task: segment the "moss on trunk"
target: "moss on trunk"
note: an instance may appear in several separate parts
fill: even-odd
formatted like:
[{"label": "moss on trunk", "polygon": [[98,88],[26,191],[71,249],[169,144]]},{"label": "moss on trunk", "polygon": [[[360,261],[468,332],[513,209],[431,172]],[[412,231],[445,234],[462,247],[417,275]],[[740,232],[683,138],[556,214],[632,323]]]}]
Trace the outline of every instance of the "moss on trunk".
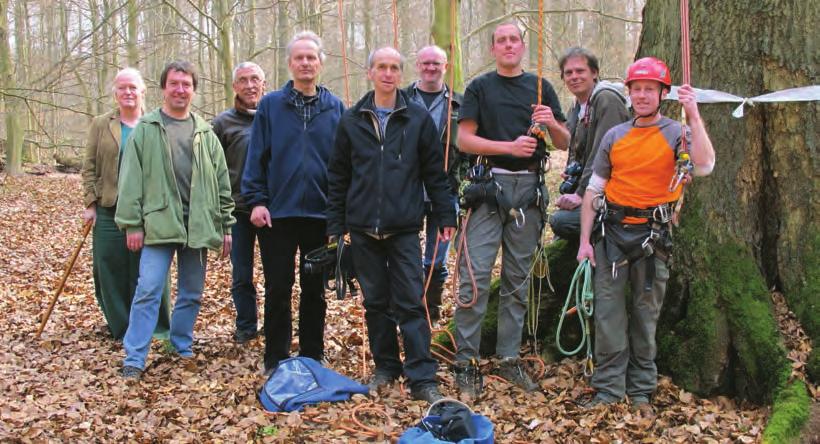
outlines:
[{"label": "moss on trunk", "polygon": [[[804,424],[809,417],[811,401],[804,383],[798,379],[784,384],[773,405],[773,412],[763,433],[763,444],[776,444],[794,442]],[[788,378],[789,371],[782,374],[784,378]]]}]

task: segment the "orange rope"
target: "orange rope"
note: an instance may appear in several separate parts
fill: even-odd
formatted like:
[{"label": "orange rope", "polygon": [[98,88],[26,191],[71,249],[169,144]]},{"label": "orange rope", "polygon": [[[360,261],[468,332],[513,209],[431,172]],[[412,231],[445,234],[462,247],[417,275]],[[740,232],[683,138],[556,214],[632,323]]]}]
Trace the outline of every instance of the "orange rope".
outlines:
[{"label": "orange rope", "polygon": [[450,71],[448,104],[446,125],[446,137],[444,149],[444,166],[445,174],[448,170],[449,154],[450,141],[452,132],[451,124],[452,114],[452,97],[454,93],[455,70],[452,68],[455,57],[456,15],[456,10],[457,0],[451,0],[450,17],[450,42],[449,67]]},{"label": "orange rope", "polygon": [[343,79],[345,98],[345,103],[346,107],[350,107],[351,103],[349,82],[348,75],[349,73],[347,56],[346,51],[346,32],[344,23],[343,8],[343,0],[338,0],[338,12],[341,42],[341,54],[343,65]]}]

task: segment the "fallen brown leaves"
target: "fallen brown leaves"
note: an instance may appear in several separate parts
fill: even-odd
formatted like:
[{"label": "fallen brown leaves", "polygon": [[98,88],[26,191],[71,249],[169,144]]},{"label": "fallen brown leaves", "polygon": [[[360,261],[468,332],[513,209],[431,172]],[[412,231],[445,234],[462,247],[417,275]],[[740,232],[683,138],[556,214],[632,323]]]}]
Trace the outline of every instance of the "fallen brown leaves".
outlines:
[{"label": "fallen brown leaves", "polygon": [[[373,399],[358,396],[346,403],[313,406],[300,413],[266,414],[255,398],[263,380],[258,371],[263,350],[262,338],[242,347],[232,343],[234,313],[230,296],[230,263],[211,258],[201,314],[196,327],[195,360],[184,362],[163,353],[158,343],[153,345],[143,380],[126,384],[118,375],[123,356],[121,344],[109,339],[94,297],[90,268],[90,247],[84,249],[40,341],[33,340],[38,322],[80,232],[80,184],[78,176],[8,178],[0,191],[0,310],[4,314],[0,321],[0,441],[99,441],[346,442],[389,440],[420,420],[427,407],[422,402],[412,401],[399,385]],[[674,386],[668,378],[661,378],[655,419],[632,414],[625,405],[583,411],[575,402],[589,392],[577,361],[567,360],[547,367],[539,393],[525,394],[500,381],[488,380],[486,392],[473,408],[493,420],[499,442],[644,442],[758,442],[765,419],[765,409],[739,404],[724,398],[700,399]],[[328,363],[339,372],[358,379],[361,368],[361,309],[356,300],[337,301],[330,296],[326,341]],[[439,373],[444,393],[454,394],[451,377],[442,365]],[[374,402],[384,413],[367,409]]]}]

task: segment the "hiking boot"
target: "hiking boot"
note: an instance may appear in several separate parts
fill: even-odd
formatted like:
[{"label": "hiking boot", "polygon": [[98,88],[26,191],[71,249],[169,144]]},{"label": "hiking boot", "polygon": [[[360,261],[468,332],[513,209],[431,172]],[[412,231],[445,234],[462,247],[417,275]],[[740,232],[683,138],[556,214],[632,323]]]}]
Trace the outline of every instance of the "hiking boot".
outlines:
[{"label": "hiking boot", "polygon": [[376,371],[367,384],[369,391],[373,392],[377,392],[381,389],[387,387],[397,380],[397,378],[385,373],[383,373]]},{"label": "hiking boot", "polygon": [[457,362],[453,367],[455,383],[460,393],[475,400],[481,394],[483,387],[483,378],[477,361],[473,359],[474,360]]},{"label": "hiking boot", "polygon": [[129,366],[124,366],[121,371],[121,376],[126,379],[133,380],[140,380],[142,373],[142,369],[137,367]]},{"label": "hiking boot", "polygon": [[615,404],[620,401],[600,393],[598,393],[591,399],[579,405],[585,409],[592,409],[597,407],[601,405],[610,405]]},{"label": "hiking boot", "polygon": [[429,384],[421,387],[417,389],[411,389],[411,397],[416,400],[421,400],[425,401],[430,404],[444,398],[440,392],[435,384]]},{"label": "hiking boot", "polygon": [[630,409],[633,413],[637,413],[646,418],[651,418],[655,416],[655,411],[648,397],[643,395],[639,395],[630,397],[631,405]]},{"label": "hiking boot", "polygon": [[244,344],[258,337],[258,330],[236,330],[233,336],[233,340],[238,344]]},{"label": "hiking boot", "polygon": [[535,384],[525,370],[520,359],[518,358],[503,358],[499,363],[495,373],[499,376],[511,383],[517,386],[526,392],[531,392],[536,390],[540,387],[536,384]]}]

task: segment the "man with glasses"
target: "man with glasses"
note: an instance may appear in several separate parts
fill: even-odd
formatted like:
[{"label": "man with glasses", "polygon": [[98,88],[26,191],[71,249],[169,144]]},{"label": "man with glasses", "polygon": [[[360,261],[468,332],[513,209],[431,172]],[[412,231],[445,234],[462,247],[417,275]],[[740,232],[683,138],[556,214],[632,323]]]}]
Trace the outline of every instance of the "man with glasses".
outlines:
[{"label": "man with glasses", "polygon": [[257,337],[257,320],[256,291],[253,279],[254,244],[258,235],[256,227],[250,222],[250,211],[242,199],[240,192],[240,184],[245,163],[251,128],[258,104],[265,90],[265,74],[257,64],[252,62],[243,62],[235,67],[233,73],[234,106],[218,115],[212,122],[213,128],[223,147],[230,176],[232,195],[236,205],[234,215],[237,221],[232,228],[233,246],[231,253],[232,271],[231,293],[236,312],[234,339],[237,343],[245,343]]}]

